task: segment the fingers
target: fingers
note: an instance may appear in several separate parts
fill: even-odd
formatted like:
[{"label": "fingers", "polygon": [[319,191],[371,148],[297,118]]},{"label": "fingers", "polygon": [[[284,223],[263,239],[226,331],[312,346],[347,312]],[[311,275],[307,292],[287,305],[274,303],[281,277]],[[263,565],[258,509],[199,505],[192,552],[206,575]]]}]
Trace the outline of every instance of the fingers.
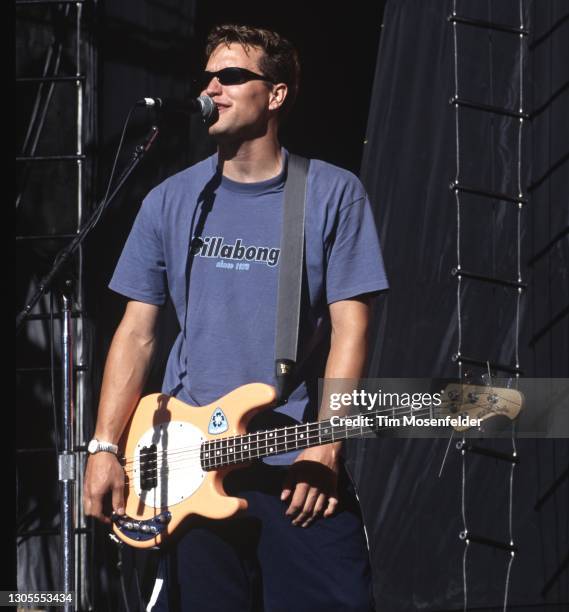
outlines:
[{"label": "fingers", "polygon": [[291,517],[296,516],[303,511],[304,506],[305,502],[310,486],[306,483],[299,482],[295,485],[294,490],[291,501],[284,515]]},{"label": "fingers", "polygon": [[329,497],[327,501],[328,501],[326,509],[323,514],[323,518],[328,518],[334,514],[337,508],[339,501],[337,497],[333,496]]},{"label": "fingers", "polygon": [[113,512],[120,515],[125,515],[124,504],[124,484],[121,482],[115,482],[112,491],[112,504]]},{"label": "fingers", "polygon": [[103,511],[103,495],[86,487],[84,490],[84,511],[86,516],[90,516],[106,524],[110,524],[110,518],[105,515]]},{"label": "fingers", "polygon": [[[306,488],[302,488],[298,497],[300,510],[292,521],[293,525],[307,527],[309,523],[315,517],[314,510],[317,501],[321,491],[315,487],[310,487],[306,484]],[[297,484],[297,490],[300,488]],[[296,495],[296,490],[293,499]]]},{"label": "fingers", "polygon": [[284,482],[280,499],[289,502],[285,515],[291,518],[292,524],[296,526],[307,527],[315,520],[320,517],[331,517],[338,507],[337,484],[336,475],[327,473],[330,471],[322,471],[322,466],[315,465],[311,462],[302,462],[291,465]]},{"label": "fingers", "polygon": [[282,492],[280,497],[281,501],[285,501],[289,497],[291,493],[294,488],[295,481],[291,471],[289,470],[283,484]]},{"label": "fingers", "polygon": [[89,458],[85,475],[84,488],[83,493],[84,497],[83,501],[84,511],[87,516],[91,516],[106,524],[110,524],[110,517],[105,513],[104,502],[108,493],[112,491],[112,506],[115,512],[124,514],[124,472],[115,457],[107,453],[100,453]]},{"label": "fingers", "polygon": [[[328,518],[333,515],[337,508],[338,504],[338,499],[334,496],[330,496],[316,487],[312,487],[305,483],[297,483],[290,503],[284,515],[292,517],[292,524],[296,526],[307,527],[315,520],[320,517]],[[287,497],[289,497],[291,490],[287,489]]]}]

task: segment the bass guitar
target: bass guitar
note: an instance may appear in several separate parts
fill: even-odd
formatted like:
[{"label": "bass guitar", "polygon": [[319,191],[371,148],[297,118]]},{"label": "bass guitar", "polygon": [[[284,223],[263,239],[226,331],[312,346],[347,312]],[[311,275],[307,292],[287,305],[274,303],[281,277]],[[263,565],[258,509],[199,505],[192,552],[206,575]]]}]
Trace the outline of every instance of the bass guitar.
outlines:
[{"label": "bass guitar", "polygon": [[[213,519],[228,519],[247,508],[246,500],[226,495],[223,486],[224,478],[230,471],[262,458],[354,437],[362,437],[378,430],[376,423],[393,421],[384,417],[406,414],[426,418],[450,416],[484,420],[501,414],[513,420],[521,410],[522,398],[518,390],[469,385],[448,385],[444,392],[441,406],[416,410],[392,408],[366,412],[362,418],[333,417],[327,420],[247,433],[247,425],[254,415],[274,404],[276,393],[273,387],[262,383],[253,383],[239,387],[210,405],[193,407],[175,398],[162,394],[154,394],[142,398],[134,412],[119,443],[120,458],[125,474],[125,515],[113,515],[113,531],[121,541],[138,548],[150,548],[160,546],[170,538],[182,524],[194,517]],[[454,428],[462,432],[469,427],[461,423]]]}]

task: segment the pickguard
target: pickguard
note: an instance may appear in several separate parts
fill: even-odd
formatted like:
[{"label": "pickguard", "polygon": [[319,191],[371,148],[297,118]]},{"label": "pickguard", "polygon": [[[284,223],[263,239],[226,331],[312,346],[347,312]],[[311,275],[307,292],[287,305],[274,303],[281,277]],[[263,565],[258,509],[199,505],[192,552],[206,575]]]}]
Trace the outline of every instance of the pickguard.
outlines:
[{"label": "pickguard", "polygon": [[[132,484],[137,496],[148,506],[156,508],[170,508],[193,495],[201,485],[207,473],[201,468],[200,455],[200,446],[205,439],[199,428],[189,422],[177,421],[170,421],[148,429],[136,443],[132,474]],[[148,448],[152,448],[152,455],[148,454]]]}]

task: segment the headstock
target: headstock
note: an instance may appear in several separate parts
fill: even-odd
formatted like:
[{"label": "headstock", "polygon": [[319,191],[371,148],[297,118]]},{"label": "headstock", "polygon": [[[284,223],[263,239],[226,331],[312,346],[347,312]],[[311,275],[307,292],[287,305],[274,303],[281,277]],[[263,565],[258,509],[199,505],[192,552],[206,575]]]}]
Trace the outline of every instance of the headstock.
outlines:
[{"label": "headstock", "polygon": [[[448,415],[457,417],[462,416],[467,416],[472,419],[486,420],[496,416],[505,416],[512,420],[517,417],[522,407],[523,401],[523,394],[515,389],[492,386],[452,383],[445,388],[442,395],[441,411],[444,416]],[[458,425],[453,428],[461,432],[471,428],[467,425]]]}]

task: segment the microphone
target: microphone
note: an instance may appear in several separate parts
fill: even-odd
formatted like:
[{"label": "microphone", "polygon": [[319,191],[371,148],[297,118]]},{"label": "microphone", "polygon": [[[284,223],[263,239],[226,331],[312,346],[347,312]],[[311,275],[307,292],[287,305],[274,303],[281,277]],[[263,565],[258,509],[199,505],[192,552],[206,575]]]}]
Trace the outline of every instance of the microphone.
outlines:
[{"label": "microphone", "polygon": [[144,98],[136,102],[136,106],[142,106],[148,108],[153,108],[165,112],[170,112],[174,113],[178,112],[187,113],[199,113],[205,121],[209,119],[213,116],[216,109],[215,103],[213,102],[212,98],[206,95],[203,95],[197,98],[190,98],[183,100],[178,100],[166,98]]}]

